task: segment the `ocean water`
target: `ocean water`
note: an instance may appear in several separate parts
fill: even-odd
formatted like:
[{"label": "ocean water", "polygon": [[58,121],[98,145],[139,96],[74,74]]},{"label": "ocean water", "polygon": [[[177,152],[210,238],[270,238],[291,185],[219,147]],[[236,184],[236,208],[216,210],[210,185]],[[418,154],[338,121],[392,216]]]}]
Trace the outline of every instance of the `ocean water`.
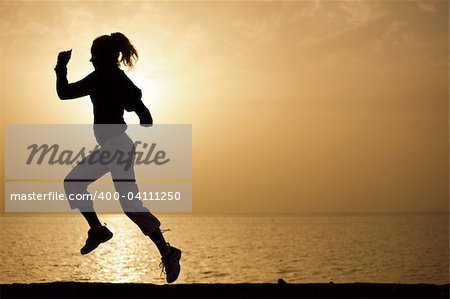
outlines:
[{"label": "ocean water", "polygon": [[[447,214],[422,215],[348,216],[249,217],[239,216],[159,216],[164,228],[169,228],[170,232],[164,234],[168,241],[183,250],[182,267],[179,283],[203,283],[276,282],[280,277],[291,283],[320,282],[364,282],[431,283],[441,284],[449,283],[449,223]],[[125,215],[101,215],[101,219],[114,233],[114,238],[87,256],[81,256],[78,251],[84,242],[88,228],[80,215],[43,217],[31,215],[26,217],[0,217],[0,252],[1,262],[0,283],[67,281],[118,282],[145,282],[159,284],[166,283],[159,267],[160,258],[155,247]]]}]

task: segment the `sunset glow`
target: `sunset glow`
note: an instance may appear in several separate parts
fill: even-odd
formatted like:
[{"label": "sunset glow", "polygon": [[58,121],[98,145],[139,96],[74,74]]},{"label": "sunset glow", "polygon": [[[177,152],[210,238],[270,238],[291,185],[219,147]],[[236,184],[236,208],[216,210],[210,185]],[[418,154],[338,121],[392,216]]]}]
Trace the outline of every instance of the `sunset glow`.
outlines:
[{"label": "sunset glow", "polygon": [[[138,50],[140,57],[135,68],[126,73],[143,92],[143,101],[151,110],[155,123],[193,124],[193,196],[194,212],[270,213],[360,211],[448,211],[448,1],[341,1],[205,2],[87,2],[1,2],[2,112],[3,124],[24,123],[92,123],[92,108],[89,98],[61,102],[56,96],[54,68],[58,51],[73,49],[68,76],[70,81],[80,80],[94,69],[89,61],[91,41],[99,35],[120,31],[126,34]],[[129,123],[137,123],[137,115],[130,114],[125,117]]]}]

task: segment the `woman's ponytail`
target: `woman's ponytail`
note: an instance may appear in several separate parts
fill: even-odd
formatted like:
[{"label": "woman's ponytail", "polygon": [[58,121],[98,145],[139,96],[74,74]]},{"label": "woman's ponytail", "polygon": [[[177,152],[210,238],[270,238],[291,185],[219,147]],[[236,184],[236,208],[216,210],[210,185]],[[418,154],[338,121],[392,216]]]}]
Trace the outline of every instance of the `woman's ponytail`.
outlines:
[{"label": "woman's ponytail", "polygon": [[119,32],[111,33],[111,37],[116,45],[117,45],[117,48],[121,55],[118,61],[120,63],[122,63],[129,68],[132,68],[138,58],[138,54],[136,49],[135,48],[130,42],[128,38],[123,34]]}]

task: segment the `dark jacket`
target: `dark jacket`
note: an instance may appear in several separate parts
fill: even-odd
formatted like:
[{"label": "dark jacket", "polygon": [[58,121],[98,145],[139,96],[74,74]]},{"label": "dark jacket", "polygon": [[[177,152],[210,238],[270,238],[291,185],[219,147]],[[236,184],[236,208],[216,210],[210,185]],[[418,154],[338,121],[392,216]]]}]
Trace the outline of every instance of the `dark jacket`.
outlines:
[{"label": "dark jacket", "polygon": [[[81,80],[74,83],[67,83],[67,68],[56,66],[55,71],[57,76],[56,85],[57,94],[61,100],[73,99],[89,95],[93,104],[94,122],[94,130],[97,140],[101,142],[118,134],[125,131],[127,127],[123,117],[124,111],[134,111],[138,116],[142,125],[152,125],[152,118],[150,112],[141,100],[142,93],[121,69],[115,66],[108,69],[97,69]],[[116,126],[95,126],[98,124],[113,124]],[[102,127],[101,130],[95,128]]]}]

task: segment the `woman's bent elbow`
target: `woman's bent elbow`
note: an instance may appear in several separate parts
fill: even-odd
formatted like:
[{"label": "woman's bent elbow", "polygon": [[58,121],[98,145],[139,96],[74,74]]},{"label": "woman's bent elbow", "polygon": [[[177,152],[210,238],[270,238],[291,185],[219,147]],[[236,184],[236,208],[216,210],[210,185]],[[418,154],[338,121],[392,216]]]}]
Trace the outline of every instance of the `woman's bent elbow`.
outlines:
[{"label": "woman's bent elbow", "polygon": [[69,95],[59,91],[58,90],[57,94],[60,100],[66,100],[70,99]]}]

